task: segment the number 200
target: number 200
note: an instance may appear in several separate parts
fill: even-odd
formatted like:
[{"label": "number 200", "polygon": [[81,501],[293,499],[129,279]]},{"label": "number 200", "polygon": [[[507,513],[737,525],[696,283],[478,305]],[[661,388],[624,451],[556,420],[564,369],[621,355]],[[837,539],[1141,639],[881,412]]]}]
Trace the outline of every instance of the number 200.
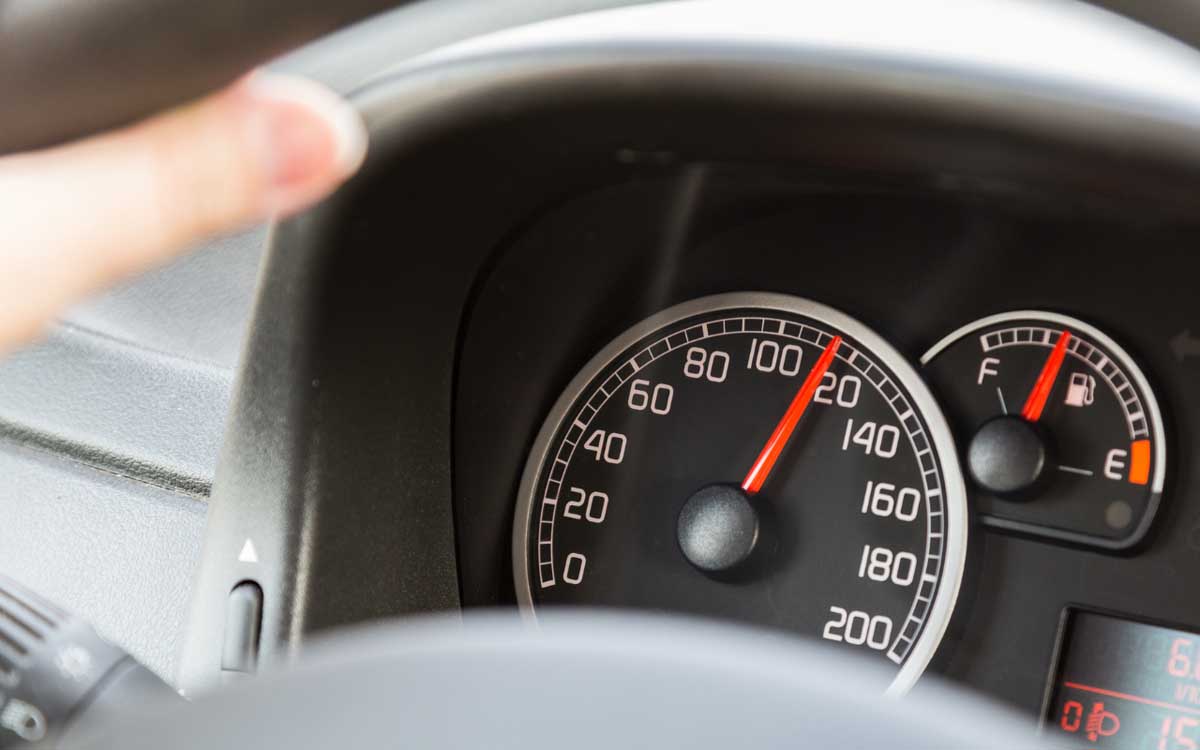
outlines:
[{"label": "number 200", "polygon": [[884,650],[890,642],[893,625],[891,618],[881,615],[872,616],[864,611],[850,611],[838,606],[831,606],[830,611],[834,616],[826,625],[821,636],[825,639],[856,646],[865,645],[874,650]]}]

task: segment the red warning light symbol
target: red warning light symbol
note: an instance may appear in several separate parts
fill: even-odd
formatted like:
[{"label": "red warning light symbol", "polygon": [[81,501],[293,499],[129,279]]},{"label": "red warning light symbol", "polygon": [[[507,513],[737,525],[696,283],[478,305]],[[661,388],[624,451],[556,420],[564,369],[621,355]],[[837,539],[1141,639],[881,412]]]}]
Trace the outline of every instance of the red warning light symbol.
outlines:
[{"label": "red warning light symbol", "polygon": [[1088,716],[1086,726],[1086,734],[1089,740],[1095,741],[1102,736],[1106,737],[1114,734],[1120,729],[1120,722],[1117,716],[1110,711],[1105,710],[1103,702],[1095,702],[1091,711]]}]

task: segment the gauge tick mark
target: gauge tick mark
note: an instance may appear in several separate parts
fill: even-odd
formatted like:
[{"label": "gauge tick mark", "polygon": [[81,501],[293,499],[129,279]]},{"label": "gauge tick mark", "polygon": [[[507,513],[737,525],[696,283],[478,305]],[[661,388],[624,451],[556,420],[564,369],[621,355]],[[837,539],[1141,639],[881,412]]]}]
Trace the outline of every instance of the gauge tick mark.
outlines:
[{"label": "gauge tick mark", "polygon": [[1094,475],[1094,471],[1075,467],[1063,465],[1058,466],[1059,471],[1090,477]]}]

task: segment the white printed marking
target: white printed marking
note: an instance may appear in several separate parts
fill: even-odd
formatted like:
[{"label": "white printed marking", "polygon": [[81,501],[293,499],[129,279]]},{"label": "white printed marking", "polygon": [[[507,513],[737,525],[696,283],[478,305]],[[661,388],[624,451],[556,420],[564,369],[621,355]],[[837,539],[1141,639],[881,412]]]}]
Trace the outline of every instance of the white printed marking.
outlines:
[{"label": "white printed marking", "polygon": [[259,561],[255,547],[251,539],[247,537],[238,557],[238,562],[251,563],[258,563]]},{"label": "white printed marking", "polygon": [[1086,476],[1093,476],[1094,472],[1090,470],[1074,467],[1061,465],[1057,468],[1061,471]]}]

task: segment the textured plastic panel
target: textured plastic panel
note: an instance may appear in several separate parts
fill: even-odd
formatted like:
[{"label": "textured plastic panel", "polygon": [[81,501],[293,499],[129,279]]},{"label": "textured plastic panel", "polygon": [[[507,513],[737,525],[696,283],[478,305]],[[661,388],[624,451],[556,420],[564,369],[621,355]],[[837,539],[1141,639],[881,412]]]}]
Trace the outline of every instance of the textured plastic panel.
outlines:
[{"label": "textured plastic panel", "polygon": [[265,228],[259,227],[246,232],[217,239],[171,263],[97,296],[66,312],[63,318],[67,323],[102,337],[128,342],[143,348],[228,370],[235,369],[244,342],[267,233]]},{"label": "textured plastic panel", "polygon": [[204,523],[204,504],[191,496],[165,490],[100,471],[44,452],[4,445],[0,453],[0,519],[0,569],[52,601],[60,602],[94,625],[100,633],[128,651],[166,679],[172,678]]},{"label": "textured plastic panel", "polygon": [[60,327],[43,342],[11,354],[0,366],[0,434],[20,442],[64,453],[92,466],[166,488],[203,496],[207,495],[227,409],[231,375],[227,370],[157,354],[153,351],[122,344],[70,328]]}]

